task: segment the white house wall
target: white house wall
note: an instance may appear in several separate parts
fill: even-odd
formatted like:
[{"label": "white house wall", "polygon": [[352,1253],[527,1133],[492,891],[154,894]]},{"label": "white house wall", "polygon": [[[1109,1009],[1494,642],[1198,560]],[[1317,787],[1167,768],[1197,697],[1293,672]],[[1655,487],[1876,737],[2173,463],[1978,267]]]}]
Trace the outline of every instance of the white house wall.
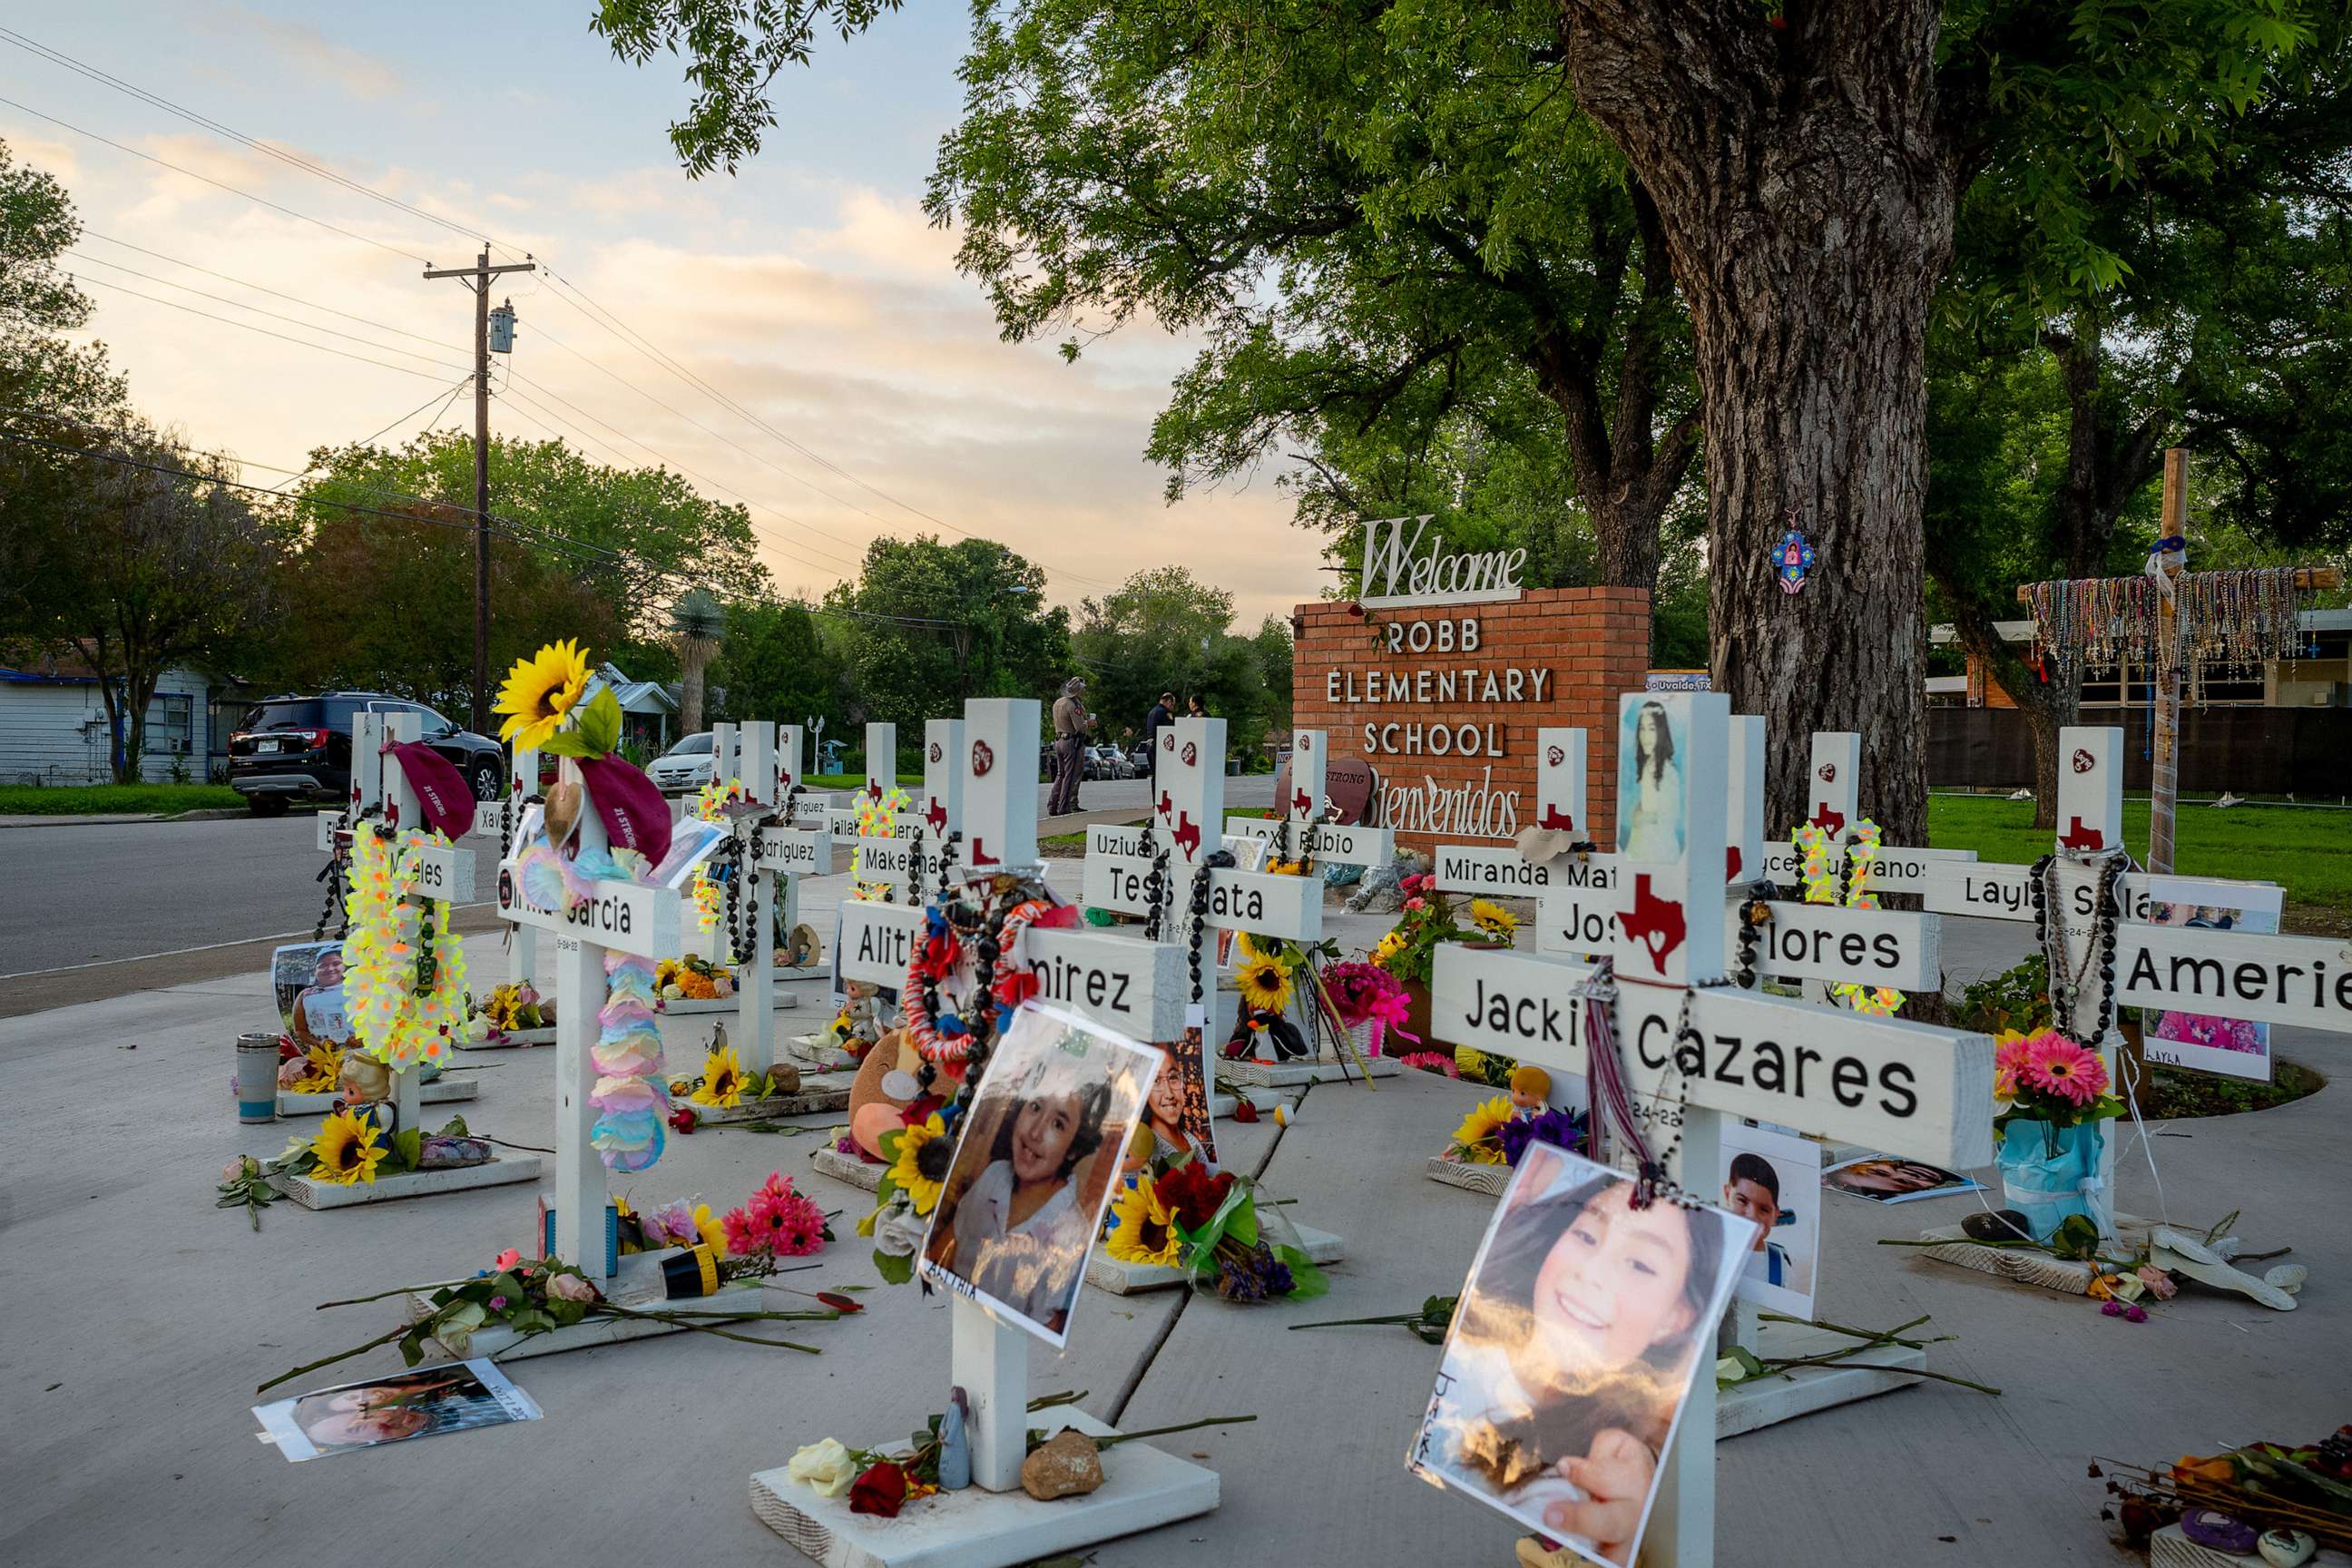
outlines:
[{"label": "white house wall", "polygon": [[[104,708],[96,682],[0,681],[0,783],[66,785],[110,782],[110,742]],[[207,684],[202,676],[183,668],[165,674],[149,708],[149,747],[142,760],[142,775],[151,782],[169,782],[174,760],[184,763],[191,782],[204,782],[207,765]],[[166,707],[163,697],[185,694],[192,700],[189,746],[185,755],[166,749],[162,732]]]}]

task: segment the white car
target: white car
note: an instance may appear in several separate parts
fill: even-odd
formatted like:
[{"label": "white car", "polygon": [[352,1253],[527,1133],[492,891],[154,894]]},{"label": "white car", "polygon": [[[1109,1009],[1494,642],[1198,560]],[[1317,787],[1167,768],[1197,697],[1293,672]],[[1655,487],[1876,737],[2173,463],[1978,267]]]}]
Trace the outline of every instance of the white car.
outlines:
[{"label": "white car", "polygon": [[664,795],[682,795],[694,792],[714,782],[714,736],[706,731],[683,737],[670,750],[650,763],[646,771],[653,783]]}]

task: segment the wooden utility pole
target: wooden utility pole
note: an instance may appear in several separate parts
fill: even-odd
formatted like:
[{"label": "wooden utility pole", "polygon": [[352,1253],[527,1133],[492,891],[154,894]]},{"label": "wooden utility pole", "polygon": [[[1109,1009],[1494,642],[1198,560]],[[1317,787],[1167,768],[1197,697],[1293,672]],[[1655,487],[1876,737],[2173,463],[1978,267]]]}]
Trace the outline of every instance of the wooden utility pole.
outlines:
[{"label": "wooden utility pole", "polygon": [[489,279],[503,273],[535,270],[535,261],[492,266],[486,243],[475,266],[465,268],[425,270],[426,280],[455,277],[466,280],[476,295],[474,384],[476,417],[475,451],[475,636],[470,728],[477,733],[488,733],[490,705],[488,649],[489,598],[488,427]]},{"label": "wooden utility pole", "polygon": [[2171,447],[2164,453],[2158,542],[2154,563],[2163,591],[2157,605],[2157,643],[2152,662],[2154,709],[2151,744],[2151,821],[2147,868],[2152,873],[2173,872],[2179,724],[2182,687],[2187,678],[2175,596],[2170,589],[2185,567],[2185,549],[2163,542],[2185,537],[2187,467],[2186,448]]}]

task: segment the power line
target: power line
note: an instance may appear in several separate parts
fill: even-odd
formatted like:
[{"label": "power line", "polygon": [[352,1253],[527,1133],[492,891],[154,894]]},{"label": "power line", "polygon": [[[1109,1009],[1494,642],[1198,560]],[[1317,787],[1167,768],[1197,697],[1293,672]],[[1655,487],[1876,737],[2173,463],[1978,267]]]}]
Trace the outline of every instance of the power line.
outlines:
[{"label": "power line", "polygon": [[[509,371],[509,386],[519,382],[532,388],[536,393],[585,418],[619,438],[626,440],[654,458],[656,461],[735,500],[748,510],[765,510],[806,531],[858,549],[854,542],[843,540],[768,503],[760,502],[681,463],[638,437],[623,432],[595,415],[567,401],[543,384],[524,376],[510,365]],[[780,548],[803,550],[858,571],[862,563],[809,545],[790,544],[779,539],[774,541]]]},{"label": "power line", "polygon": [[430,265],[429,258],[415,256],[394,246],[295,210],[89,131],[2,96],[0,102],[58,127],[228,193],[317,226],[425,265]]},{"label": "power line", "polygon": [[[84,262],[103,267],[167,287],[171,287],[223,304],[383,352],[401,353],[436,364],[442,363],[419,353],[306,321],[299,318],[263,309],[77,251],[68,250],[64,253]],[[464,352],[452,345],[436,344],[446,352]],[[103,284],[108,279],[95,279]]]},{"label": "power line", "polygon": [[[542,263],[550,279],[561,286],[556,297],[667,371],[797,454],[915,517],[966,538],[982,537],[884,490],[780,429],[687,367],[589,295],[581,286]],[[9,29],[0,28],[1,39],[296,168],[470,238],[478,231],[383,193],[321,164],[284,151]],[[430,260],[185,169],[2,97],[0,101],[61,127],[299,219],[430,266]],[[881,524],[883,521],[860,505],[776,464],[768,465],[822,496]],[[1094,586],[1113,590],[1118,585],[1057,567],[1060,575]],[[512,247],[483,237],[484,243],[512,251]]]},{"label": "power line", "polygon": [[[374,441],[394,427],[413,418],[425,408],[432,405],[434,399],[429,398],[416,408],[396,417],[368,436],[347,445],[354,447],[371,447]],[[427,429],[438,422],[457,395],[469,384],[471,376],[457,381],[440,400],[441,407],[426,424]],[[285,485],[308,475],[318,468],[314,463],[268,488],[271,493],[280,492]]]},{"label": "power line", "polygon": [[46,59],[294,167],[329,180],[351,191],[388,205],[413,216],[441,226],[470,240],[481,237],[474,229],[380,191],[329,167],[240,132],[232,127],[6,27],[0,27],[0,39]]},{"label": "power line", "polygon": [[226,282],[314,310],[426,343],[447,352],[464,352],[456,346],[354,313],[294,296],[275,289],[227,275],[83,226],[83,235]]},{"label": "power line", "polygon": [[[43,441],[28,437],[12,437],[0,429],[0,437],[31,441],[68,454],[96,457],[271,496],[300,505],[329,507],[401,521],[418,521],[453,528],[473,526],[472,521],[457,522],[419,513],[365,507],[309,492],[289,496],[274,487],[268,489],[165,465],[142,463],[100,449]],[[555,548],[580,557],[621,563],[658,581],[694,584],[692,577],[625,552],[571,538],[541,524],[492,514],[496,535],[520,544]],[[117,439],[122,433],[110,427],[21,405],[0,405],[0,415],[17,416],[65,426]],[[347,479],[333,481],[367,494],[425,508],[465,510],[463,503],[389,489]],[[219,451],[191,448],[220,461],[300,478],[308,472]]]},{"label": "power line", "polygon": [[[440,382],[443,378],[429,372],[371,358],[329,345],[294,337],[248,322],[237,321],[129,288],[111,279],[86,279],[79,280],[213,321],[291,343],[376,366]],[[444,372],[463,368],[452,365],[441,365]]]}]

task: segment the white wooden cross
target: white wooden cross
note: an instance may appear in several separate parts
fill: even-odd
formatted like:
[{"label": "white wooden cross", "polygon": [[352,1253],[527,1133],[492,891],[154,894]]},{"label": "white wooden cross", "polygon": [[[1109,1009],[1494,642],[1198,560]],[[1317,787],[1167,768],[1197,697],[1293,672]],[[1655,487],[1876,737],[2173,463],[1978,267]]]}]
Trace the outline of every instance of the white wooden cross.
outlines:
[{"label": "white wooden cross", "polygon": [[1328,805],[1326,786],[1329,744],[1327,731],[1302,728],[1294,731],[1290,758],[1290,792],[1287,799],[1276,802],[1277,818],[1227,816],[1223,830],[1228,835],[1256,839],[1273,845],[1287,826],[1289,858],[1368,867],[1389,865],[1394,858],[1393,831],[1390,828],[1344,825],[1324,819]]},{"label": "white wooden cross", "polygon": [[[740,821],[734,825],[735,875],[744,879],[738,895],[746,908],[758,905],[748,934],[749,951],[735,953],[740,1059],[748,1074],[764,1074],[775,1062],[775,1016],[774,933],[779,924],[789,933],[797,924],[799,883],[803,877],[831,875],[837,869],[834,838],[822,818],[811,828],[780,824],[801,749],[800,726],[753,721],[741,728],[737,763],[748,802],[769,809],[757,826]],[[761,852],[751,853],[755,837]]]},{"label": "white wooden cross", "polygon": [[[978,1305],[959,1296],[950,1301],[950,1373],[946,1384],[966,1393],[973,1485],[989,1495],[943,1519],[939,1540],[927,1536],[928,1516],[916,1511],[893,1521],[861,1521],[843,1504],[827,1508],[780,1468],[753,1476],[754,1508],[764,1521],[829,1564],[950,1561],[976,1565],[1017,1563],[1212,1510],[1219,1498],[1216,1474],[1136,1444],[1118,1449],[1118,1496],[1100,1504],[1080,1498],[1037,1505],[1020,1491],[1020,1468],[1026,1453],[1029,1334],[990,1318]],[[1036,870],[1037,776],[1034,760],[1041,710],[1034,699],[983,699],[966,703],[958,782],[967,845],[975,862],[954,874],[961,878]],[[1181,950],[1171,942],[1147,944],[1098,932],[1031,930],[1021,938],[1045,996],[1142,1041],[1169,1039],[1182,1026]],[[867,902],[844,905],[843,976],[902,988],[908,947],[923,918],[921,907]],[[1108,1430],[1079,1415],[1070,1424],[1099,1436]]]},{"label": "white wooden cross", "polygon": [[[1808,982],[1820,1001],[1830,984],[1844,982],[1911,992],[1940,987],[1939,922],[1933,915],[1775,900],[1768,901],[1769,919],[1757,934],[1754,969],[1759,979]],[[1759,716],[1732,715],[1729,721],[1726,869],[1727,885],[1736,893],[1757,880],[1755,868],[1782,867],[1790,881],[1800,870],[1784,853],[1762,849],[1766,721]],[[1537,951],[1573,957],[1607,951],[1613,941],[1619,895],[1612,871],[1617,858],[1595,856],[1583,868],[1585,884],[1548,887],[1538,897]],[[1581,822],[1584,798],[1584,731],[1543,731],[1538,775],[1539,810]],[[1746,899],[1734,899],[1725,910],[1727,949],[1737,950]],[[1815,762],[1822,761],[1822,741],[1853,740],[1859,737],[1815,737]],[[1841,829],[1852,819],[1833,816]],[[1879,888],[1874,864],[1871,887]]]},{"label": "white wooden cross", "polygon": [[[421,717],[414,713],[354,713],[349,806],[353,820],[373,810],[381,827],[394,839],[398,856],[416,868],[415,896],[444,900],[466,898],[474,885],[474,851],[423,842],[427,825],[404,771],[387,757],[386,746],[421,739]],[[335,1208],[537,1179],[540,1166],[535,1155],[505,1155],[479,1164],[380,1174],[374,1182],[346,1184],[322,1182],[309,1176],[278,1176],[273,1184],[300,1205],[315,1209]],[[397,1129],[423,1131],[422,1102],[428,1098],[416,1068],[391,1070],[392,1100]],[[318,818],[318,847],[331,853],[348,856],[351,835],[323,813]],[[471,1097],[472,1089],[450,1085],[445,1078],[429,1097],[436,1101]]]},{"label": "white wooden cross", "polygon": [[[1724,987],[1731,724],[1727,699],[1717,693],[1631,693],[1620,700],[1624,714],[1649,701],[1664,704],[1677,731],[1675,760],[1683,765],[1682,858],[1668,862],[1617,861],[1623,895],[1614,938],[1615,1037],[1637,1112],[1650,1124],[1653,1147],[1664,1151],[1680,1106],[1680,1144],[1669,1164],[1670,1180],[1712,1198],[1721,1165],[1721,1118],[1739,1116],[1958,1168],[1991,1161],[1991,1042],[1987,1038],[1884,1017],[1838,1013]],[[1590,1004],[1576,989],[1593,971],[1538,954],[1446,945],[1438,950],[1433,988],[1433,1024],[1446,1038],[1581,1079],[1589,1074],[1582,1012]],[[1703,1355],[1664,1474],[1644,1560],[1702,1568],[1713,1562],[1716,1398],[1708,1357]],[[1701,1040],[1694,1060],[1677,1064],[1675,1037],[1684,1008]],[[1620,798],[1618,820],[1626,821],[1635,803]]]},{"label": "white wooden cross", "polygon": [[[1817,732],[1811,736],[1808,774],[1809,802],[1806,821],[1821,828],[1852,855],[1854,825],[1862,819],[1858,792],[1862,738],[1858,732]],[[1880,893],[1923,894],[1930,876],[1942,865],[1976,860],[1976,851],[1891,846],[1883,839],[1869,873],[1869,888]],[[1801,881],[1801,860],[1789,841],[1770,845],[1765,854],[1762,876],[1779,886],[1794,886]]]},{"label": "white wooden cross", "polygon": [[[378,825],[392,836],[399,855],[416,865],[415,894],[441,900],[463,900],[472,896],[476,857],[469,847],[436,846],[424,841],[429,827],[404,771],[390,760],[386,747],[422,739],[422,717],[415,712],[362,711],[352,714],[350,816],[354,825],[368,811],[378,812]],[[392,1077],[397,1126],[404,1130],[419,1126],[420,1079],[415,1068],[394,1070]],[[348,857],[352,829],[337,829],[336,818],[322,812],[316,817],[319,848],[333,855]]]},{"label": "white wooden cross", "polygon": [[[499,858],[512,857],[519,847],[511,840],[510,832],[518,831],[529,800],[537,793],[540,764],[540,750],[517,746],[513,749],[507,792],[510,835],[499,845]],[[509,980],[515,984],[537,986],[537,931],[530,927],[517,925],[509,928]]]},{"label": "white wooden cross", "polygon": [[[2252,896],[2276,892],[2273,884],[2126,872],[2115,890],[2119,909],[2113,965],[2116,1005],[2352,1034],[2352,956],[2338,940],[2269,933],[2249,933],[2149,923],[2164,903],[2186,901],[2244,908]],[[2121,847],[2124,732],[2120,728],[2080,726],[2061,729],[2057,833],[2048,900],[2050,922],[2062,934],[2053,969],[2082,975],[2072,1023],[2079,1030],[2095,1024],[2103,988],[2095,943],[2099,869],[2092,858]],[[2032,920],[2031,868],[1990,863],[1941,868],[1929,879],[1925,900],[1928,910],[2017,921]],[[2112,1022],[2097,1045],[2117,1089],[2122,1036]],[[2100,1179],[2111,1194],[2118,1140],[2110,1136],[2102,1144]]]},{"label": "white wooden cross", "polygon": [[[1213,717],[1180,719],[1160,731],[1153,813],[1156,839],[1168,852],[1163,931],[1172,940],[1189,942],[1192,889],[1203,871],[1207,877],[1202,922],[1208,930],[1244,931],[1289,940],[1310,948],[1322,940],[1323,885],[1320,878],[1204,866],[1221,846],[1220,834],[1206,825],[1223,823],[1225,721]],[[1147,887],[1153,862],[1142,855],[1140,829],[1098,826],[1089,830],[1082,896],[1087,905],[1147,918],[1152,911]],[[1316,1058],[1289,1063],[1225,1062],[1220,1068],[1236,1083],[1277,1088],[1367,1075],[1354,1065]],[[1205,1052],[1215,1052],[1222,1042],[1224,1024],[1206,994],[1202,997]],[[1379,847],[1372,833],[1359,829],[1339,831],[1360,836],[1350,847]],[[1376,1077],[1400,1070],[1385,1058],[1369,1065]],[[1301,987],[1316,984],[1311,974],[1301,979]]]}]

